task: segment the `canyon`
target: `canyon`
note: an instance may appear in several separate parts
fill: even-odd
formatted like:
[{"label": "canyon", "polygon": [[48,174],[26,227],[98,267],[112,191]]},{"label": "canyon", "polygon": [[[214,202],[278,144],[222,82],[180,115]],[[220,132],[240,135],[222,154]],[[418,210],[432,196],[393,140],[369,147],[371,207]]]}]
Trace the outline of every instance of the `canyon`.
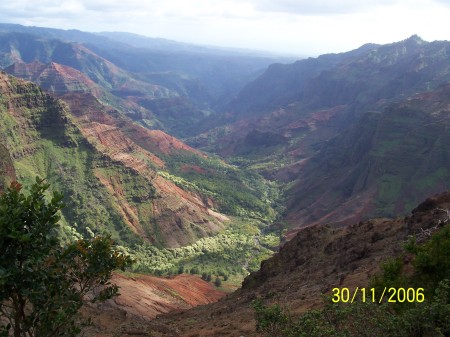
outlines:
[{"label": "canyon", "polygon": [[[320,297],[335,287],[366,287],[380,271],[383,260],[403,253],[403,244],[409,237],[437,231],[448,222],[450,178],[450,42],[442,41],[427,42],[416,36],[388,45],[366,44],[353,51],[298,60],[168,43],[126,34],[99,34],[0,24],[0,148],[0,192],[16,179],[27,186],[38,176],[48,179],[52,190],[64,193],[60,235],[63,241],[109,233],[120,248],[136,260],[132,271],[114,274],[113,281],[123,288],[121,297],[102,305],[86,307],[83,314],[96,316],[93,327],[85,332],[90,336],[208,336],[233,335],[258,336],[251,303],[258,298],[269,304],[282,303],[296,316],[324,305]],[[199,277],[202,273],[223,280],[219,288]]]}]

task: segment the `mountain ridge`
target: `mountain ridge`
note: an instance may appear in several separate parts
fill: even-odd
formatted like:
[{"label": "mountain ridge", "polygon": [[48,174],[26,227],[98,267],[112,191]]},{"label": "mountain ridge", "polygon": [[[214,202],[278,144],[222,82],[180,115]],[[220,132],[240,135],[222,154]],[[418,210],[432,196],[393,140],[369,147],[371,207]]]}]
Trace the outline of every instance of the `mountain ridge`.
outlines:
[{"label": "mountain ridge", "polygon": [[[272,66],[258,79],[248,84],[238,96],[244,102],[240,107],[236,99],[223,114],[218,126],[188,140],[195,147],[219,153],[240,166],[263,174],[266,178],[284,183],[288,186],[285,195],[287,206],[284,219],[292,227],[309,225],[318,222],[333,223],[337,225],[349,224],[363,217],[390,216],[406,210],[426,195],[448,188],[446,182],[446,161],[433,160],[434,172],[424,170],[415,175],[413,166],[427,166],[427,161],[418,154],[428,150],[433,135],[442,138],[443,158],[447,158],[448,146],[445,142],[448,126],[428,131],[424,124],[428,117],[432,123],[435,115],[426,117],[428,106],[433,104],[431,97],[441,91],[450,80],[450,43],[445,41],[426,42],[416,35],[402,41],[386,45],[366,45],[357,51],[335,55],[325,55],[315,59],[300,60],[293,64]],[[416,142],[411,138],[406,138],[412,144],[404,145],[405,154],[388,157],[390,148],[407,141],[396,138],[395,143],[384,143],[385,149],[381,148],[382,138],[402,133],[402,127],[412,131],[416,123],[419,130],[414,131],[424,142]],[[377,162],[370,174],[370,184],[364,183],[363,172],[370,170],[357,160],[366,151],[377,151]],[[395,106],[404,104],[403,123],[397,110],[397,120],[387,112]],[[422,112],[417,112],[414,106],[406,107],[410,101],[423,101]],[[414,189],[414,179],[427,186],[421,193]],[[376,128],[379,116],[383,116],[383,124]],[[446,108],[442,106],[443,122],[446,126],[445,114]],[[374,131],[381,133],[377,138],[370,138]],[[424,182],[427,173],[434,177]],[[445,94],[441,93],[443,102],[448,102]],[[377,139],[379,144],[370,144]],[[345,138],[345,142],[334,143]],[[407,192],[407,184],[412,186]]]},{"label": "mountain ridge", "polygon": [[255,77],[269,64],[284,58],[224,52],[208,54],[194,48],[188,53],[161,50],[135,47],[100,35],[73,30],[63,30],[0,24],[0,68],[5,68],[17,62],[30,63],[36,61],[46,64],[53,62],[74,68],[82,72],[97,84],[102,86],[108,94],[103,93],[102,100],[106,103],[133,114],[133,118],[140,121],[142,125],[163,130],[179,137],[194,134],[196,129],[192,127],[215,111],[215,106],[222,105],[250,78]]}]

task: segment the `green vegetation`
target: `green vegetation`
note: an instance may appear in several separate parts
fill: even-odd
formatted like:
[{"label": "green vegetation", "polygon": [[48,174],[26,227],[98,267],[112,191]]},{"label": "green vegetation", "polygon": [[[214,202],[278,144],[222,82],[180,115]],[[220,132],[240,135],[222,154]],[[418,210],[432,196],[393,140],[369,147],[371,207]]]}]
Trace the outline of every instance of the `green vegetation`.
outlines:
[{"label": "green vegetation", "polygon": [[[418,244],[413,236],[406,246],[406,250],[412,259],[413,272],[407,273],[404,269],[404,257],[398,257],[389,260],[382,265],[382,273],[373,279],[370,288],[375,288],[378,295],[374,301],[335,304],[328,299],[322,309],[309,311],[297,318],[292,317],[287,309],[276,304],[267,306],[259,299],[253,302],[253,307],[255,311],[257,330],[264,336],[279,337],[318,337],[333,336],[337,337],[362,336],[417,337],[424,336],[450,336],[450,260],[448,254],[450,250],[450,226],[448,225],[435,233],[426,243]],[[401,303],[389,303],[386,297],[379,301],[384,288],[424,288],[424,301],[396,301]]]},{"label": "green vegetation", "polygon": [[442,167],[437,169],[433,172],[417,181],[416,184],[418,190],[424,191],[433,187],[437,185],[440,181],[444,181],[449,179],[450,175],[450,173],[448,169],[444,167]]},{"label": "green vegetation", "polygon": [[215,236],[201,239],[191,245],[178,248],[158,248],[149,244],[136,245],[132,248],[122,247],[123,251],[128,253],[135,261],[133,268],[134,272],[148,273],[156,275],[174,275],[183,272],[200,275],[204,273],[222,276],[238,275],[240,279],[250,272],[259,269],[261,261],[265,260],[273,254],[273,250],[279,243],[278,237],[273,234],[262,235],[259,231],[256,235],[240,232],[231,228]]},{"label": "green vegetation", "polygon": [[12,160],[7,149],[5,148],[3,144],[0,143],[0,191],[1,191],[5,190],[7,186],[9,186],[11,182],[15,180],[15,171]]},{"label": "green vegetation", "polygon": [[394,150],[401,145],[401,141],[399,139],[395,139],[393,140],[387,140],[381,141],[378,145],[374,150],[374,154],[381,157]]},{"label": "green vegetation", "polygon": [[[88,233],[85,224],[89,223],[90,230],[97,234],[103,234],[110,233],[115,241],[122,242],[132,242],[138,240],[124,222],[108,192],[95,175],[94,167],[109,166],[111,171],[116,170],[116,176],[123,177],[125,181],[133,180],[128,184],[137,184],[136,177],[131,171],[125,172],[123,168],[113,163],[106,162],[104,158],[92,151],[87,144],[82,143],[76,147],[63,147],[52,139],[42,139],[35,143],[36,149],[33,156],[22,157],[15,162],[19,178],[27,184],[31,182],[33,176],[37,174],[41,177],[46,177],[51,184],[53,189],[61,191],[64,195],[64,203],[71,206],[62,210],[64,218],[62,231],[71,232],[68,223],[73,224],[74,229],[85,237]],[[141,193],[142,189],[131,189],[135,193]],[[151,186],[148,186],[147,193],[151,194]]]},{"label": "green vegetation", "polygon": [[309,311],[295,320],[288,311],[278,305],[266,306],[259,301],[254,302],[258,330],[263,336],[280,337],[363,337],[376,336],[399,337],[440,336],[447,336],[450,326],[450,311],[449,307],[450,293],[450,284],[443,282],[437,290],[435,295],[429,302],[414,306],[404,313],[397,313],[392,309],[392,305],[388,303],[379,304],[368,302],[357,302],[350,304],[340,304],[326,303],[323,309]]},{"label": "green vegetation", "polygon": [[[46,95],[37,86],[9,77],[13,89],[21,94],[13,92],[0,96],[0,129],[4,143],[13,159],[17,177],[26,185],[31,184],[36,176],[47,179],[51,185],[50,189],[62,192],[64,196],[64,203],[70,206],[62,210],[61,235],[68,240],[82,236],[89,237],[91,232],[97,235],[110,234],[113,239],[121,243],[141,241],[126,225],[114,201],[107,190],[95,175],[95,169],[109,167],[116,172],[116,176],[122,176],[124,181],[134,180],[130,189],[135,193],[144,189],[151,195],[152,185],[140,181],[129,171],[95,151],[82,135],[63,103]],[[7,103],[11,99],[13,95],[23,116],[18,117],[8,112]],[[143,188],[135,188],[138,184]],[[89,223],[89,229],[84,225]]]},{"label": "green vegetation", "polygon": [[277,214],[274,208],[279,197],[278,190],[274,184],[267,181],[258,174],[248,171],[244,171],[213,156],[205,157],[194,155],[185,154],[176,156],[165,156],[163,158],[167,165],[168,172],[160,172],[161,175],[177,184],[182,188],[195,191],[207,197],[211,197],[218,204],[218,210],[226,214],[255,219],[268,223],[274,220]]},{"label": "green vegetation", "polygon": [[417,243],[416,237],[412,236],[405,247],[408,254],[412,255],[414,271],[412,275],[408,276],[404,271],[403,256],[391,259],[386,262],[382,265],[383,274],[374,279],[371,286],[381,290],[384,286],[402,287],[406,288],[408,287],[425,288],[425,298],[431,298],[443,281],[447,283],[450,278],[450,261],[449,257],[450,247],[450,226],[447,225],[433,234],[430,240],[421,244]]},{"label": "green vegetation", "polygon": [[395,202],[397,201],[402,190],[402,180],[398,176],[386,174],[379,178],[378,196],[378,200],[377,205],[380,212],[389,212],[389,214],[394,214],[395,209]]},{"label": "green vegetation", "polygon": [[54,193],[50,202],[46,202],[45,193],[49,186],[36,177],[36,183],[32,185],[28,195],[22,192],[22,185],[16,182],[0,197],[0,249],[2,253],[0,257],[0,311],[2,319],[0,323],[0,336],[31,337],[77,336],[83,323],[77,313],[85,302],[103,301],[118,295],[118,287],[109,282],[113,269],[123,269],[131,264],[131,259],[117,251],[113,246],[113,241],[108,237],[96,237],[89,240],[80,239],[63,246],[59,239],[58,230],[60,217],[58,213],[63,206],[61,194]]}]

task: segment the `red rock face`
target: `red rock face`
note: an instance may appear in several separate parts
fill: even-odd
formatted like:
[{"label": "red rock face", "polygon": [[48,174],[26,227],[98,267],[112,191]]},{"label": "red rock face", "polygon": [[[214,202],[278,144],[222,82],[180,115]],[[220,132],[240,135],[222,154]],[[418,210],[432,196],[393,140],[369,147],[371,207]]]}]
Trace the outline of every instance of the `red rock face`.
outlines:
[{"label": "red rock face", "polygon": [[157,322],[156,317],[169,312],[177,312],[198,306],[216,302],[226,294],[214,288],[212,283],[205,282],[197,276],[182,274],[169,279],[143,275],[126,276],[116,273],[111,280],[120,287],[120,296],[103,304],[98,308],[91,306],[83,309],[83,314],[92,316],[94,327],[86,329],[83,335],[89,337],[101,337],[112,336],[121,330],[121,336],[145,335],[147,330],[154,332],[160,330],[175,336],[171,329],[163,326],[149,327],[150,322]]},{"label": "red rock face", "polygon": [[127,313],[148,319],[153,319],[160,314],[182,309],[188,309],[200,305],[216,302],[226,294],[216,289],[212,283],[205,282],[197,276],[183,274],[170,278],[161,278],[145,275],[135,275],[133,278],[118,274],[114,274],[112,281],[121,287],[121,296],[114,300],[116,308],[124,309]]},{"label": "red rock face", "polygon": [[149,151],[165,155],[173,155],[180,154],[184,152],[195,154],[199,156],[206,157],[205,154],[191,147],[174,137],[160,130],[149,130],[139,126],[130,124],[126,129],[126,133],[138,144]]},{"label": "red rock face", "polygon": [[208,236],[221,230],[227,217],[215,212],[210,209],[211,205],[200,196],[193,192],[184,190],[157,173],[155,169],[164,167],[166,163],[158,156],[165,155],[179,155],[185,153],[206,156],[200,152],[193,149],[177,139],[158,130],[148,130],[107,109],[91,96],[83,94],[67,94],[62,97],[68,104],[77,121],[81,131],[88,141],[100,152],[145,178],[155,189],[159,197],[150,201],[145,201],[151,211],[146,219],[142,219],[142,214],[128,202],[124,196],[123,187],[119,177],[106,176],[99,170],[95,170],[95,175],[108,190],[118,206],[119,211],[128,225],[136,233],[152,242],[152,238],[145,232],[146,223],[152,218],[158,225],[158,233],[166,246],[175,247],[191,243],[198,237],[198,233],[194,233],[190,224],[194,224],[201,229],[201,236]]},{"label": "red rock face", "polygon": [[90,93],[97,97],[101,96],[101,90],[99,86],[95,84],[92,80],[81,72],[73,68],[53,62],[46,64],[42,64],[36,61],[28,64],[21,62],[17,62],[5,69],[6,72],[13,75],[35,83],[42,87],[47,92],[58,94],[63,94],[69,92],[81,92]]},{"label": "red rock face", "polygon": [[182,171],[185,172],[194,172],[204,174],[208,173],[209,172],[205,169],[196,165],[184,164],[181,168]]},{"label": "red rock face", "polygon": [[[223,229],[227,217],[212,210],[214,203],[195,192],[182,189],[157,171],[165,167],[163,156],[182,155],[205,156],[200,152],[195,150],[178,140],[160,131],[151,131],[137,125],[114,109],[104,106],[90,93],[73,93],[62,96],[66,103],[40,91],[31,83],[0,74],[0,88],[2,97],[5,101],[5,112],[14,124],[14,136],[18,140],[8,140],[14,149],[13,158],[29,160],[33,169],[33,156],[41,137],[47,134],[51,137],[58,130],[58,138],[50,138],[59,148],[72,147],[76,149],[79,145],[72,136],[87,147],[90,156],[99,158],[98,162],[92,163],[77,161],[78,165],[93,179],[97,180],[103,188],[102,192],[110,210],[117,213],[133,232],[150,242],[172,247],[190,244],[202,237],[211,235]],[[53,170],[49,172],[38,172],[42,175],[54,175],[59,173]],[[139,193],[134,193],[135,185],[139,189]],[[56,165],[62,169],[64,165]]]}]

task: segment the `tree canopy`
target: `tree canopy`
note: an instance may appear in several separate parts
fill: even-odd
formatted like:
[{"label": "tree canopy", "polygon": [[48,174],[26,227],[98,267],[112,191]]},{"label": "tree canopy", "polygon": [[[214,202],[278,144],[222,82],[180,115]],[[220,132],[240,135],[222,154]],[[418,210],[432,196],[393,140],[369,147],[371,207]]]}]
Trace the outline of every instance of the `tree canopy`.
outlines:
[{"label": "tree canopy", "polygon": [[81,331],[81,321],[77,313],[86,301],[101,301],[118,295],[118,287],[110,282],[113,269],[124,269],[131,264],[131,259],[114,249],[114,242],[107,236],[99,236],[88,240],[81,239],[65,245],[59,240],[58,233],[60,216],[59,212],[63,206],[61,193],[54,193],[49,202],[45,196],[49,186],[44,180],[36,178],[36,183],[31,186],[29,193],[23,193],[21,184],[14,181],[0,199],[0,336],[28,337],[75,336]]}]

